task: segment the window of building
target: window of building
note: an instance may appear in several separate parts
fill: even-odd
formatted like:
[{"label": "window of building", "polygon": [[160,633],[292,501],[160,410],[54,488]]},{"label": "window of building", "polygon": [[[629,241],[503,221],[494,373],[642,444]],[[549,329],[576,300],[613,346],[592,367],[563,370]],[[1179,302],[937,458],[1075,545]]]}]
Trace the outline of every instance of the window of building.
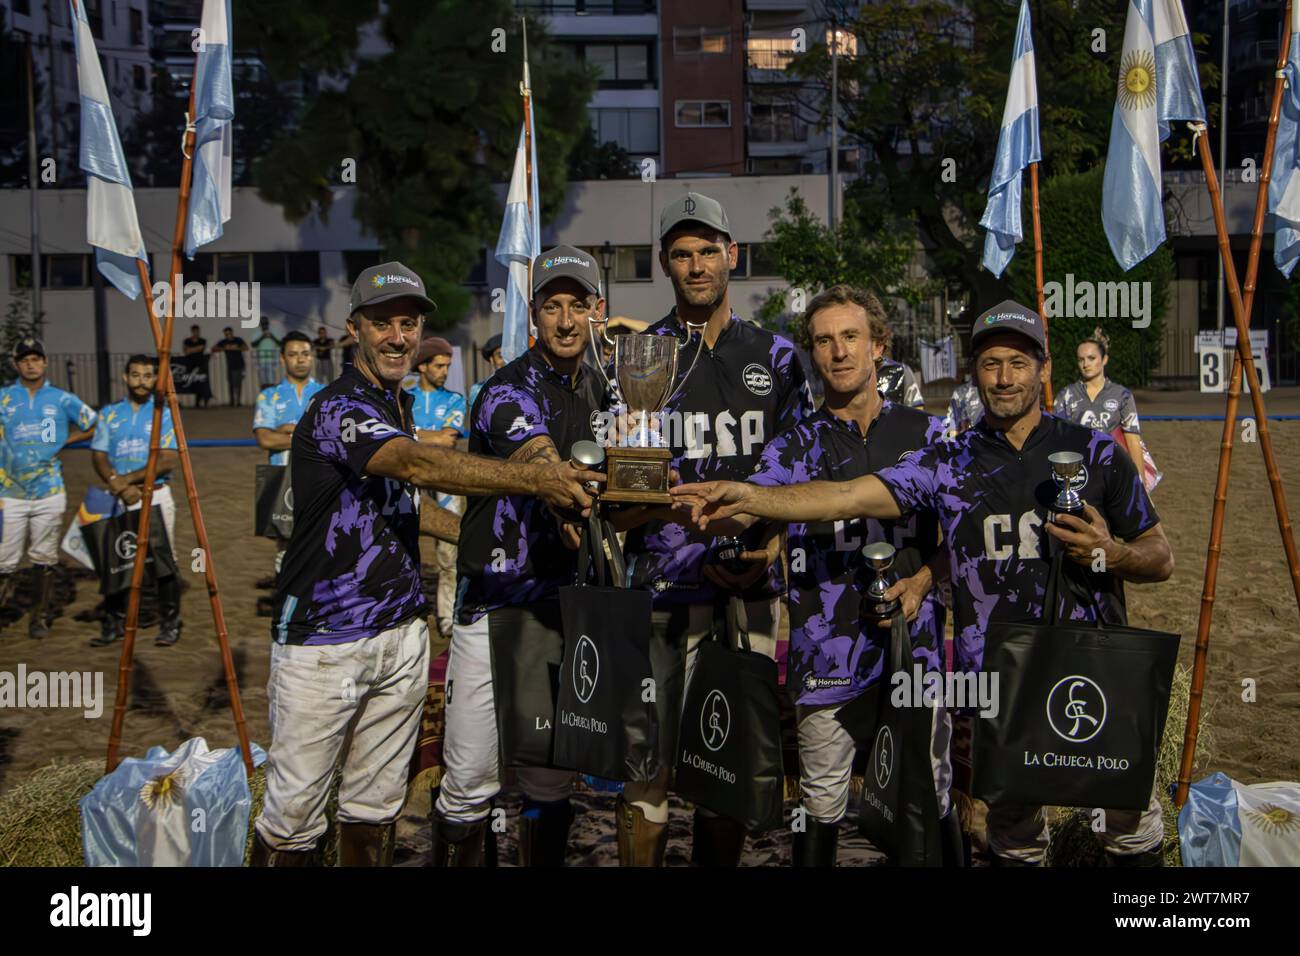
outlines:
[{"label": "window of building", "polygon": [[838,34],[838,55],[852,57],[857,55],[858,46],[856,35],[850,30],[842,28],[838,30],[826,30],[825,41],[829,51],[835,39],[835,35]]},{"label": "window of building", "polygon": [[730,28],[726,26],[709,27],[705,26],[692,26],[690,27],[674,27],[673,41],[675,55],[725,54],[730,51]]},{"label": "window of building", "polygon": [[216,253],[216,281],[225,282],[247,282],[252,280],[251,255],[247,253]]},{"label": "window of building", "polygon": [[103,40],[103,13],[101,0],[84,0],[83,6],[85,10],[87,20],[94,38],[98,40]]},{"label": "window of building", "polygon": [[787,35],[770,37],[752,36],[746,39],[747,64],[750,68],[783,71],[796,54],[796,40],[792,37]]},{"label": "window of building", "polygon": [[730,271],[730,278],[746,278],[748,275],[749,245],[741,242],[738,246],[737,266]]},{"label": "window of building", "polygon": [[781,277],[779,265],[766,244],[762,243],[754,243],[749,246],[749,274],[751,278],[777,278]]},{"label": "window of building", "polygon": [[130,9],[130,43],[134,46],[145,46],[144,29],[143,12],[135,8]]},{"label": "window of building", "polygon": [[807,126],[799,116],[797,103],[792,95],[754,92],[749,109],[749,137],[752,142],[761,143],[790,142],[804,142],[807,138]]},{"label": "window of building", "polygon": [[[87,289],[90,285],[89,256],[81,254],[53,254],[41,256],[42,289]],[[10,289],[30,289],[32,284],[32,263],[30,255],[11,255],[10,260]]]},{"label": "window of building", "polygon": [[651,281],[653,277],[653,263],[652,246],[617,246],[613,275],[614,281]]},{"label": "window of building", "polygon": [[343,254],[348,286],[354,284],[360,273],[365,269],[379,264],[383,261],[381,250],[346,250]]},{"label": "window of building", "polygon": [[651,46],[646,43],[620,43],[616,44],[586,44],[579,47],[583,60],[596,66],[600,69],[599,83],[603,86],[628,83],[645,83],[651,79]]},{"label": "window of building", "polygon": [[659,114],[656,108],[594,108],[589,110],[592,126],[598,143],[615,142],[631,155],[656,155],[659,151]]},{"label": "window of building", "polygon": [[680,127],[731,127],[731,105],[729,101],[721,100],[678,100],[675,105],[675,126]]},{"label": "window of building", "polygon": [[30,6],[30,0],[14,0],[12,7],[13,14],[30,16],[31,11]]},{"label": "window of building", "polygon": [[146,68],[143,65],[137,64],[132,67],[134,88],[139,91],[148,91],[148,76]]}]

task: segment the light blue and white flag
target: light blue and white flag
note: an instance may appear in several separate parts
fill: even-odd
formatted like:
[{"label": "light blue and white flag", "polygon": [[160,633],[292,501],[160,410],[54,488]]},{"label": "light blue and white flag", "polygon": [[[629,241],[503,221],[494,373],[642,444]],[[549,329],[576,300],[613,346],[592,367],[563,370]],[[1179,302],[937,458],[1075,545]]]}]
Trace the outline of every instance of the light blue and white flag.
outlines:
[{"label": "light blue and white flag", "polygon": [[529,303],[530,299],[529,266],[533,258],[541,251],[535,138],[531,145],[531,179],[528,175],[525,131],[521,129],[502,225],[495,253],[496,261],[508,268],[508,276],[502,336],[502,355],[507,363],[526,352],[529,345]]},{"label": "light blue and white flag", "polygon": [[1189,786],[1187,800],[1178,815],[1178,828],[1182,862],[1185,867],[1294,867],[1300,864],[1300,784],[1293,782],[1276,782],[1245,785],[1217,772]]},{"label": "light blue and white flag", "polygon": [[1119,80],[1103,183],[1102,220],[1113,254],[1126,271],[1149,256],[1166,238],[1163,213],[1160,144],[1170,135],[1170,122],[1181,120],[1205,123],[1205,113],[1193,48],[1180,0],[1129,0]]},{"label": "light blue and white flag", "polygon": [[126,164],[93,36],[82,5],[70,1],[80,94],[81,130],[79,165],[87,177],[87,241],[95,250],[97,267],[106,280],[132,300],[140,294],[140,282],[135,260],[148,260],[138,220],[129,170]]},{"label": "light blue and white flag", "polygon": [[997,146],[994,168],[990,180],[987,206],[980,223],[987,230],[982,265],[996,276],[1000,276],[1013,256],[1016,244],[1022,239],[1021,198],[1023,170],[1030,164],[1041,161],[1041,150],[1035,62],[1029,10],[1027,0],[1021,1],[1007,96]]},{"label": "light blue and white flag", "polygon": [[195,149],[191,191],[184,243],[185,255],[192,259],[197,248],[222,236],[223,224],[231,218],[231,190],[233,159],[233,134],[234,98],[231,71],[231,27],[230,0],[204,0],[200,24],[202,44],[198,53],[195,75]]},{"label": "light blue and white flag", "polygon": [[1296,175],[1300,165],[1300,3],[1293,2],[1291,8],[1289,57],[1284,70],[1286,83],[1277,126],[1269,191],[1268,211],[1276,217],[1274,261],[1278,269],[1289,277],[1300,255],[1300,176]]}]

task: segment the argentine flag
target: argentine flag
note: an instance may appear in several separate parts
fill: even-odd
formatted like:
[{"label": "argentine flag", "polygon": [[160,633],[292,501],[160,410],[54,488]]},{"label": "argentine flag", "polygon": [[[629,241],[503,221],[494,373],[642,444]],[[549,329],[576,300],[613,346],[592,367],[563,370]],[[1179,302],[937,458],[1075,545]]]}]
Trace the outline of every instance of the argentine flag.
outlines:
[{"label": "argentine flag", "polygon": [[1104,228],[1116,261],[1127,271],[1150,255],[1166,238],[1163,214],[1160,145],[1170,135],[1170,122],[1181,120],[1205,123],[1205,113],[1193,48],[1180,0],[1129,0],[1116,102],[1103,182],[1102,217]]},{"label": "argentine flag", "polygon": [[231,189],[233,158],[232,122],[234,114],[234,99],[231,68],[230,0],[204,0],[200,24],[202,45],[198,53],[195,75],[195,149],[191,192],[184,243],[185,255],[192,260],[197,248],[219,238],[223,232],[223,224],[231,218]]},{"label": "argentine flag", "polygon": [[[503,220],[495,255],[497,262],[509,268],[502,335],[502,356],[507,363],[523,354],[529,347],[529,304],[531,293],[529,286],[529,264],[540,251],[540,233],[537,170],[535,139],[532,143],[531,158],[532,176],[529,180],[525,147],[526,135],[521,129]],[[528,209],[530,194],[532,213]]]},{"label": "argentine flag", "polygon": [[1000,276],[1014,254],[1015,246],[1023,237],[1021,214],[1022,171],[1030,164],[1041,161],[1035,61],[1027,0],[1021,2],[1008,91],[997,146],[994,168],[990,180],[987,206],[980,224],[987,229],[982,265],[996,276]]},{"label": "argentine flag", "polygon": [[138,221],[130,175],[125,160],[93,36],[82,5],[70,1],[77,65],[81,113],[81,131],[79,165],[87,177],[87,241],[95,250],[97,267],[106,280],[132,300],[140,294],[140,282],[135,260],[148,261]]},{"label": "argentine flag", "polygon": [[1183,866],[1222,867],[1300,866],[1300,783],[1279,782],[1245,785],[1217,772],[1189,786],[1187,799],[1178,816],[1178,830]]},{"label": "argentine flag", "polygon": [[1293,2],[1291,8],[1289,57],[1284,70],[1286,84],[1277,127],[1267,210],[1277,218],[1274,246],[1274,261],[1280,272],[1289,277],[1300,255],[1300,176],[1295,175],[1300,164],[1300,3]]}]

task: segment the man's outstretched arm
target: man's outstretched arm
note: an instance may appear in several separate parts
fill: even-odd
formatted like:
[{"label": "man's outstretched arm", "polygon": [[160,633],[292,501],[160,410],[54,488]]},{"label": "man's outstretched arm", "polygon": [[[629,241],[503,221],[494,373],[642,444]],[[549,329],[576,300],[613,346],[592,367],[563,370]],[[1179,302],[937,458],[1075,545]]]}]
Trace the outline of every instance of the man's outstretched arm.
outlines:
[{"label": "man's outstretched arm", "polygon": [[678,485],[670,489],[675,500],[692,506],[692,518],[703,531],[711,522],[741,514],[789,523],[840,520],[862,517],[892,519],[902,516],[897,502],[884,484],[876,476],[865,476],[849,481],[837,482],[819,481],[776,487],[766,487],[740,482],[718,481]]}]

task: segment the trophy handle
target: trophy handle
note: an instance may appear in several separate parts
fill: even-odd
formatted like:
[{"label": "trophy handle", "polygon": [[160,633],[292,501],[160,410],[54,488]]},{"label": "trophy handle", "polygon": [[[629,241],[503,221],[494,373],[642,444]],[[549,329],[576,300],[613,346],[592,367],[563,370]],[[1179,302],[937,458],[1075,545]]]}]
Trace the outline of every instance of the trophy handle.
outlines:
[{"label": "trophy handle", "polygon": [[679,350],[684,347],[688,347],[692,335],[698,335],[698,341],[693,359],[690,365],[661,404],[661,408],[667,405],[678,393],[689,377],[699,359],[703,346],[703,333],[707,323],[691,323],[687,322],[687,343],[683,346],[679,346]]},{"label": "trophy handle", "polygon": [[604,357],[600,348],[597,344],[597,335],[602,345],[614,348],[614,343],[606,333],[609,317],[604,316],[599,318],[588,318],[590,332],[588,347],[592,354],[594,364],[601,377],[605,381],[608,392],[615,393],[614,386],[604,369]]}]

